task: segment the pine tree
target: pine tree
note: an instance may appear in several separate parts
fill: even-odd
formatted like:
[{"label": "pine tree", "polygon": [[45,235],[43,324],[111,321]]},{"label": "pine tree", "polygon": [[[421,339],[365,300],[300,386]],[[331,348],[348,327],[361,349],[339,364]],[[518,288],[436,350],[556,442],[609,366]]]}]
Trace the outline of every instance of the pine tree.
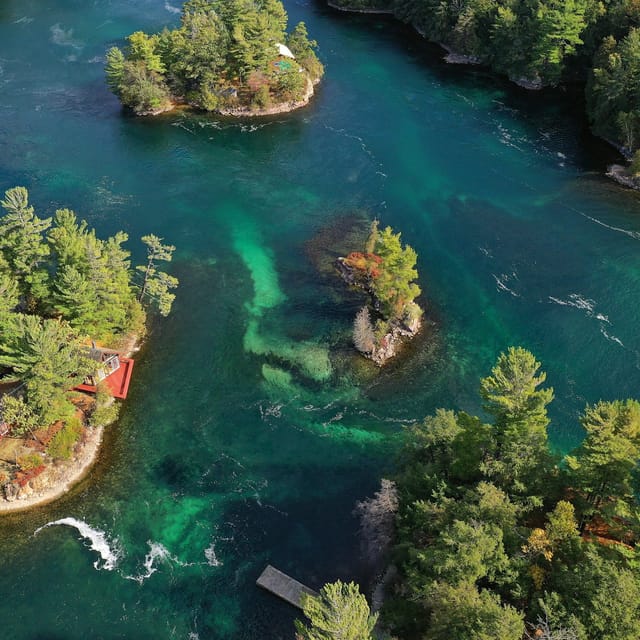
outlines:
[{"label": "pine tree", "polygon": [[300,22],[294,28],[288,36],[286,44],[294,55],[296,59],[309,73],[313,81],[320,78],[324,72],[324,68],[318,59],[316,53],[318,46],[317,41],[308,39],[308,34],[306,26],[304,22]]},{"label": "pine tree", "polygon": [[532,68],[548,82],[555,84],[561,79],[565,57],[575,52],[577,46],[582,44],[581,35],[586,27],[585,14],[587,7],[587,0],[547,0],[538,4],[535,20],[530,28],[534,39]]},{"label": "pine tree", "polygon": [[495,417],[496,425],[502,430],[517,429],[521,426],[529,430],[534,430],[546,440],[546,427],[549,423],[546,408],[553,398],[553,389],[537,389],[546,379],[546,374],[542,372],[538,373],[541,365],[529,351],[520,347],[510,347],[507,353],[501,353],[491,375],[481,380],[481,395],[485,403],[485,410]]},{"label": "pine tree", "polygon": [[587,101],[587,109],[596,133],[619,140],[632,152],[636,149],[632,146],[640,131],[640,29],[632,28],[627,35],[618,43],[613,36],[606,37],[594,59],[594,67],[586,89]]},{"label": "pine tree", "polygon": [[19,289],[18,284],[12,275],[8,273],[2,273],[0,270],[0,323],[2,323],[5,316],[16,309],[19,301]]},{"label": "pine tree", "polygon": [[107,83],[111,91],[119,97],[121,93],[121,88],[124,79],[125,59],[123,52],[118,47],[113,47],[107,52],[106,59],[106,65],[105,70],[107,78]]},{"label": "pine tree", "polygon": [[33,315],[13,314],[0,333],[0,367],[5,367],[10,370],[9,379],[24,382],[27,404],[38,416],[43,424],[48,424],[59,418],[61,413],[69,406],[66,396],[69,389],[95,370],[95,363],[82,355],[81,345],[70,326],[66,323],[50,319],[43,319]]},{"label": "pine tree", "polygon": [[490,375],[481,381],[480,389],[486,411],[494,417],[493,435],[496,445],[495,453],[489,464],[490,472],[503,487],[515,492],[541,497],[543,490],[541,484],[549,477],[552,463],[547,444],[547,426],[549,422],[546,407],[553,398],[553,389],[537,389],[546,380],[546,373],[539,372],[540,364],[530,352],[522,348],[511,347],[506,354],[502,353]]},{"label": "pine tree", "polygon": [[572,486],[579,490],[585,502],[582,506],[583,523],[597,513],[612,527],[617,527],[616,519],[625,518],[628,524],[633,523],[636,529],[640,528],[640,514],[637,510],[635,497],[637,490],[637,476],[640,469],[640,403],[633,400],[609,402],[602,401],[586,408],[581,422],[587,434],[579,448],[566,458]]},{"label": "pine tree", "polygon": [[420,288],[413,281],[419,276],[415,267],[417,260],[417,253],[409,246],[402,247],[400,233],[394,234],[391,227],[386,227],[381,233],[376,230],[374,253],[383,260],[378,276],[372,279],[371,287],[376,298],[382,306],[383,315],[387,318],[394,318],[402,315],[407,305],[413,301],[420,293]]},{"label": "pine tree", "polygon": [[51,219],[40,219],[35,215],[33,207],[29,205],[27,189],[23,187],[16,187],[5,191],[5,198],[0,203],[6,213],[0,219],[0,253],[17,283],[21,294],[39,300],[46,297],[48,276],[42,266],[49,253],[49,248],[44,239],[44,232],[50,227]]},{"label": "pine tree", "polygon": [[114,334],[125,332],[131,328],[133,317],[139,315],[130,284],[130,270],[129,252],[122,247],[128,236],[122,231],[105,240],[98,239],[94,230],[90,230],[85,222],[78,222],[74,212],[64,209],[56,212],[53,227],[47,235],[56,267],[53,281],[51,305],[54,314],[60,315],[81,332],[95,339],[109,340]]},{"label": "pine tree", "polygon": [[162,239],[152,234],[142,237],[142,241],[147,245],[147,264],[143,266],[138,266],[137,269],[144,274],[138,300],[141,301],[148,297],[154,302],[161,315],[165,316],[169,314],[175,295],[169,292],[178,286],[178,279],[163,272],[157,270],[156,261],[171,261],[176,246],[162,244]]},{"label": "pine tree", "polygon": [[296,619],[295,625],[297,634],[304,640],[373,640],[372,632],[377,620],[377,614],[371,615],[368,603],[355,583],[347,583],[338,582],[326,584],[320,591],[319,598],[303,593],[302,600],[303,612],[310,622],[310,626],[306,626]]}]

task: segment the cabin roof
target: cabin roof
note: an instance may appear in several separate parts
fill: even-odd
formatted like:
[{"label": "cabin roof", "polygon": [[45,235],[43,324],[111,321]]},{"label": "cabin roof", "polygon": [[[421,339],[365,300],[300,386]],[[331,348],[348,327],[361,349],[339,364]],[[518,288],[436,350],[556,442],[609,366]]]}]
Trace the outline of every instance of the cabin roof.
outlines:
[{"label": "cabin roof", "polygon": [[279,55],[293,59],[295,59],[294,55],[289,48],[285,45],[280,43],[276,43],[276,46],[278,50]]}]

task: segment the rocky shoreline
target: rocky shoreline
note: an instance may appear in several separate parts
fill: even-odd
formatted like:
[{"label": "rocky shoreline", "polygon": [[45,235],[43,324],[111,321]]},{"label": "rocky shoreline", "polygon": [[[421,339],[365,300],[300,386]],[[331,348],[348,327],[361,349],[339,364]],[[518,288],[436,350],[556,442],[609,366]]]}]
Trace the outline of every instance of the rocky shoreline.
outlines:
[{"label": "rocky shoreline", "polygon": [[394,15],[393,9],[380,9],[370,8],[372,9],[346,7],[340,6],[334,3],[329,0],[327,3],[329,7],[339,11],[347,12],[352,13],[371,14],[378,15]]},{"label": "rocky shoreline", "polygon": [[0,514],[20,511],[50,503],[65,494],[86,476],[97,459],[104,432],[104,426],[87,428],[85,439],[76,446],[71,459],[54,463],[48,466],[41,474],[27,482],[24,486],[17,489],[12,489],[7,487],[15,487],[15,483],[8,483],[4,488],[4,500],[0,500]]},{"label": "rocky shoreline", "polygon": [[[292,112],[308,105],[315,93],[314,86],[319,85],[320,79],[313,82],[307,74],[307,86],[304,94],[300,100],[287,101],[274,104],[268,107],[256,109],[249,106],[241,106],[215,109],[211,114],[228,117],[240,117],[245,118],[262,117]],[[172,101],[165,106],[156,110],[136,113],[136,115],[144,117],[151,117],[169,113],[179,108],[188,109],[195,109],[197,108],[185,101],[175,97]]]},{"label": "rocky shoreline", "polygon": [[618,183],[626,187],[636,190],[640,190],[640,180],[637,179],[630,175],[626,167],[617,164],[609,165],[606,175]]},{"label": "rocky shoreline", "polygon": [[[217,109],[214,113],[222,116],[245,117],[261,117],[291,112],[308,105],[315,92],[314,89],[314,84],[307,75],[307,87],[304,95],[299,101],[291,101],[280,103],[261,109],[252,109],[249,107],[238,107],[223,109]],[[315,82],[316,86],[320,81],[319,79]]]}]

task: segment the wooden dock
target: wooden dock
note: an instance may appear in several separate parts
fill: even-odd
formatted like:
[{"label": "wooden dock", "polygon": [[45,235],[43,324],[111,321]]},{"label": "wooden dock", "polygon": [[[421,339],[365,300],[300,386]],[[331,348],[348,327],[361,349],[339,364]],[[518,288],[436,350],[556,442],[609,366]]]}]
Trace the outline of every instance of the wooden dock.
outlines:
[{"label": "wooden dock", "polygon": [[301,597],[304,592],[318,598],[318,593],[271,566],[267,566],[257,580],[256,584],[261,587],[296,607],[301,609]]}]

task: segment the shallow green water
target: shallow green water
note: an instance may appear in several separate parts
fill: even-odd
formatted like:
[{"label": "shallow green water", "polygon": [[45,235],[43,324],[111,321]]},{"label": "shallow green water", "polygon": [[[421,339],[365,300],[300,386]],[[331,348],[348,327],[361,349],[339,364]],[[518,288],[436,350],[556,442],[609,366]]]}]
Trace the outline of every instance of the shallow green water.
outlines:
[{"label": "shallow green water", "polygon": [[[327,78],[311,108],[267,121],[240,123],[178,113],[151,121],[124,118],[102,81],[102,57],[107,47],[135,29],[154,30],[177,19],[173,5],[156,0],[131,3],[119,0],[8,2],[0,8],[0,189],[25,184],[42,212],[65,204],[90,220],[103,235],[124,227],[133,239],[152,231],[178,246],[173,270],[182,282],[172,317],[156,324],[137,362],[131,392],[119,424],[110,431],[98,466],[78,489],[55,505],[0,520],[0,609],[6,639],[146,638],[290,639],[294,611],[253,587],[256,576],[270,562],[314,587],[338,577],[368,580],[368,569],[358,556],[357,523],[351,514],[355,501],[374,491],[381,475],[389,470],[401,428],[442,405],[477,410],[476,387],[501,349],[520,343],[538,354],[556,391],[552,441],[565,450],[581,439],[576,419],[585,402],[639,394],[640,204],[637,197],[598,177],[610,153],[569,120],[580,107],[570,97],[522,94],[480,72],[444,67],[437,52],[391,22],[330,13],[321,3],[286,2],[292,20],[304,19],[321,45]],[[322,269],[354,220],[375,216],[398,229],[418,251],[430,326],[403,360],[379,375],[350,354],[348,333],[359,301],[345,297],[340,284]],[[38,527],[62,518],[72,518],[104,532],[107,563],[69,526]]]}]

